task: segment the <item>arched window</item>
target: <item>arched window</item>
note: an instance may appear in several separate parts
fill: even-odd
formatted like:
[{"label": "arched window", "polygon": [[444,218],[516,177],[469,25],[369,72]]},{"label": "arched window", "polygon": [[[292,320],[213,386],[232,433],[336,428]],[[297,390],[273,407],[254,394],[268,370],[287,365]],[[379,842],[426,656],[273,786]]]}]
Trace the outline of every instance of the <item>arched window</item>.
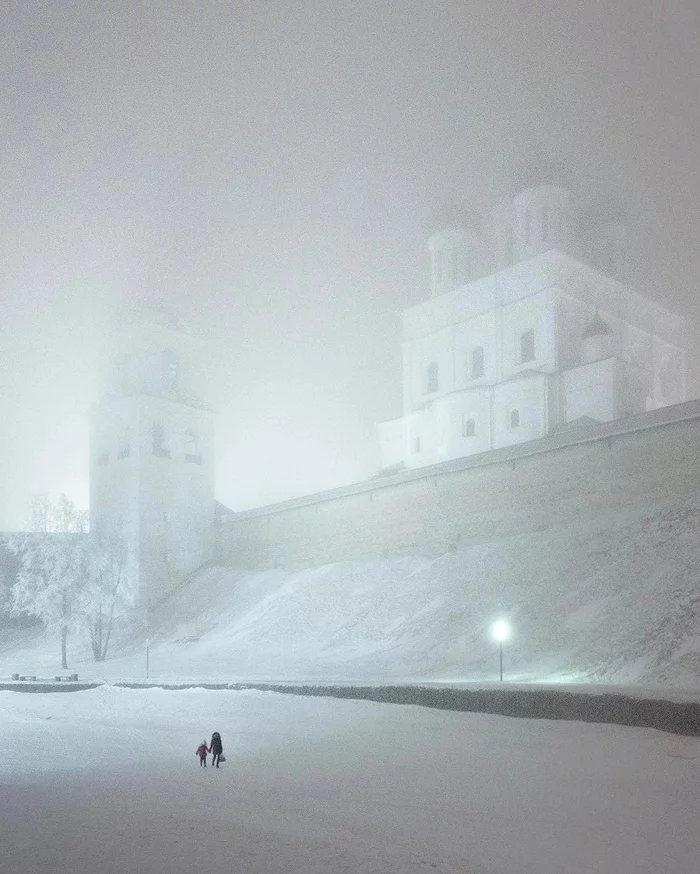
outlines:
[{"label": "arched window", "polygon": [[558,217],[556,209],[551,206],[545,206],[543,216],[543,225],[544,241],[551,243],[555,241],[558,234]]},{"label": "arched window", "polygon": [[509,225],[506,230],[505,239],[505,252],[504,252],[506,264],[511,264],[514,259],[514,239],[513,228]]},{"label": "arched window", "polygon": [[468,282],[472,274],[472,252],[465,246],[458,251],[456,258],[455,277],[454,275],[455,285],[459,285]]},{"label": "arched window", "polygon": [[463,417],[462,426],[462,434],[463,438],[467,438],[475,436],[475,420],[472,418]]},{"label": "arched window", "polygon": [[160,457],[171,458],[171,453],[167,444],[165,428],[161,422],[155,421],[152,428],[152,454]]},{"label": "arched window", "polygon": [[428,366],[427,370],[426,389],[426,393],[436,393],[439,389],[439,375],[438,364],[435,362],[431,362]]},{"label": "arched window", "polygon": [[483,346],[477,346],[472,350],[471,361],[471,379],[477,379],[484,376],[484,351]]},{"label": "arched window", "polygon": [[194,431],[188,429],[185,433],[184,438],[184,460],[187,462],[201,464],[202,460],[198,438]]},{"label": "arched window", "polygon": [[448,277],[448,262],[449,256],[446,250],[440,247],[435,254],[435,284],[439,285],[447,281]]},{"label": "arched window", "polygon": [[121,459],[128,457],[130,453],[131,436],[129,427],[126,427],[120,432],[117,456]]},{"label": "arched window", "polygon": [[171,350],[164,350],[161,354],[162,383],[165,390],[172,390],[177,386],[179,374],[179,365],[177,357]]},{"label": "arched window", "polygon": [[129,394],[129,387],[128,364],[126,357],[121,357],[116,363],[117,381],[116,388],[118,394],[125,395]]},{"label": "arched window", "polygon": [[514,428],[519,427],[520,423],[519,409],[512,409],[509,414],[509,427]]},{"label": "arched window", "polygon": [[520,363],[525,363],[534,360],[535,356],[535,335],[533,329],[529,329],[521,333],[520,338]]}]

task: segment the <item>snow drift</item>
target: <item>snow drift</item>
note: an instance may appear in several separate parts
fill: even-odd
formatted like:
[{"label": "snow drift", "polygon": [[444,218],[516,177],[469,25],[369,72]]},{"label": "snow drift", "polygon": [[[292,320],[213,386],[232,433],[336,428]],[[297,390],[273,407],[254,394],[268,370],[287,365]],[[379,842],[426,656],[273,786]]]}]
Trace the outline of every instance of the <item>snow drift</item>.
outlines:
[{"label": "snow drift", "polygon": [[[296,571],[273,570],[257,573],[222,567],[208,569],[170,598],[151,619],[150,674],[165,679],[287,680],[328,681],[492,680],[497,676],[497,657],[488,629],[495,618],[509,617],[515,633],[506,648],[506,673],[509,680],[663,684],[689,688],[700,686],[700,595],[697,584],[700,562],[700,498],[524,535],[468,545],[433,560],[419,556],[369,561],[353,561]],[[118,677],[144,676],[144,640],[134,636],[117,640],[106,663],[97,666],[74,643],[72,664],[83,676]],[[54,668],[56,644],[43,638],[0,654],[0,670]]]}]

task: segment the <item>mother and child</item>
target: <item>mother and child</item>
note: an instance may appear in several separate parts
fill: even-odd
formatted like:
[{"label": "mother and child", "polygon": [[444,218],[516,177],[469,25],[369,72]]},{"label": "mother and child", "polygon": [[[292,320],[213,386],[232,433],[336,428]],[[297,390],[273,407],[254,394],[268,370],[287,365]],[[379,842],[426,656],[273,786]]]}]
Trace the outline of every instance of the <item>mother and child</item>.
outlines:
[{"label": "mother and child", "polygon": [[223,749],[221,737],[218,732],[214,732],[212,736],[209,747],[204,739],[195,752],[200,757],[200,766],[206,767],[206,761],[208,752],[212,754],[212,767],[219,767],[219,761],[225,761],[223,754]]}]

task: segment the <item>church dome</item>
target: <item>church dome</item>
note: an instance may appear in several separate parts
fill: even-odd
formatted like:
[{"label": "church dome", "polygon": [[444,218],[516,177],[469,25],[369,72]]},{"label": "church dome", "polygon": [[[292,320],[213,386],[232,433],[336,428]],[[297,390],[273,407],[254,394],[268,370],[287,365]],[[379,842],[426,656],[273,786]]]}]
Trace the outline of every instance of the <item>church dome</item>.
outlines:
[{"label": "church dome", "polygon": [[438,209],[434,211],[429,221],[429,226],[428,230],[430,235],[452,229],[462,229],[472,234],[481,235],[481,216],[465,201],[451,201],[444,204]]},{"label": "church dome", "polygon": [[546,186],[552,186],[566,189],[570,188],[568,174],[562,165],[544,157],[535,157],[523,164],[515,174],[511,188],[511,192],[513,196],[528,189]]},{"label": "church dome", "polygon": [[610,336],[612,333],[610,326],[600,317],[597,311],[596,312],[592,319],[583,331],[581,339],[583,340],[594,337]]},{"label": "church dome", "polygon": [[619,224],[623,225],[628,223],[630,210],[626,202],[622,199],[609,194],[607,195],[598,195],[581,214],[579,221],[579,225],[582,229],[586,230],[609,224]]}]

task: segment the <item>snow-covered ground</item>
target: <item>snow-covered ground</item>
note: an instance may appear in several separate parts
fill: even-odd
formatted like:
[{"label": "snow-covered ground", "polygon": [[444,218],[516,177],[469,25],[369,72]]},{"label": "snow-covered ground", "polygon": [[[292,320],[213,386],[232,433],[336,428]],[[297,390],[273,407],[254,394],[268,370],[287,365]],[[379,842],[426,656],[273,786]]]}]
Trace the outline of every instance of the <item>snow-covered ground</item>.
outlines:
[{"label": "snow-covered ground", "polygon": [[[300,874],[441,872],[452,874],[697,874],[700,855],[700,739],[676,737],[651,730],[434,711],[415,707],[249,692],[132,690],[104,687],[87,692],[43,695],[0,692],[0,870],[5,874],[194,874]],[[194,748],[215,729],[221,732],[228,761],[218,770],[199,768]]]},{"label": "snow-covered ground", "polygon": [[[501,615],[511,619],[514,634],[505,651],[506,676],[510,681],[633,684],[700,689],[700,596],[697,584],[700,562],[700,499],[602,516],[597,520],[468,546],[435,559],[417,556],[371,561],[352,561],[299,571],[279,570],[247,574],[232,568],[213,568],[203,573],[151,616],[150,676],[170,680],[246,680],[357,681],[494,680],[499,662],[488,628]],[[143,678],[145,674],[145,645],[143,637],[116,637],[106,663],[94,664],[87,648],[74,638],[69,641],[70,670],[95,679]],[[59,644],[55,638],[5,639],[0,631],[0,678],[19,672],[51,676],[59,671]]]}]

